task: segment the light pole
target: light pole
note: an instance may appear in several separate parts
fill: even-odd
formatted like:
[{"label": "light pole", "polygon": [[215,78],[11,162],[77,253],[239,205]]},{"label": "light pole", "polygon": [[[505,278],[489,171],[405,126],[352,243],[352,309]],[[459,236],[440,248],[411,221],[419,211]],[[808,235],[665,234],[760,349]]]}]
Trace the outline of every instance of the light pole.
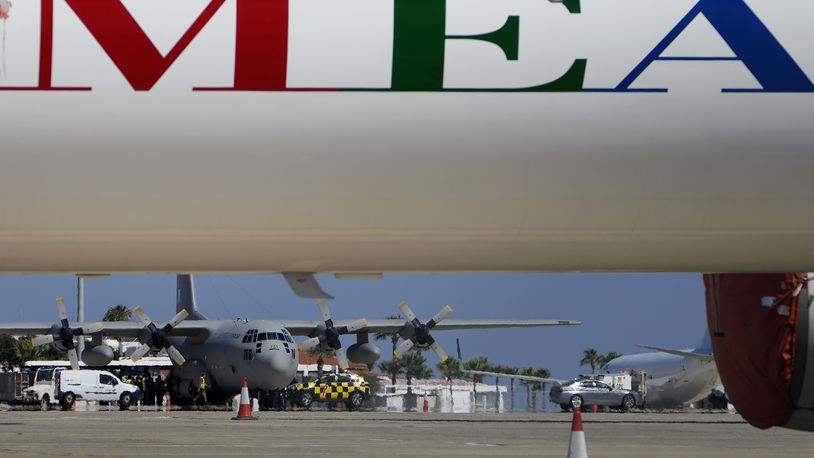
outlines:
[{"label": "light pole", "polygon": [[[77,322],[83,323],[85,319],[84,306],[84,282],[85,278],[104,278],[109,276],[109,274],[77,274]],[[80,337],[77,346],[77,351],[81,360],[85,344],[84,337]]]}]

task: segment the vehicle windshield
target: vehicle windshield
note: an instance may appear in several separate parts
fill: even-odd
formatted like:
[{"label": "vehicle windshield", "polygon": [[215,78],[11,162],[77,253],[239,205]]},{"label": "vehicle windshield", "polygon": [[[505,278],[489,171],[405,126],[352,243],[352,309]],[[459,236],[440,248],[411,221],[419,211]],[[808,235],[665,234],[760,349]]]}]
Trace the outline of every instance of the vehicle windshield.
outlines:
[{"label": "vehicle windshield", "polygon": [[53,378],[54,369],[46,369],[44,370],[42,369],[37,371],[35,380],[35,384],[42,383],[50,383]]}]

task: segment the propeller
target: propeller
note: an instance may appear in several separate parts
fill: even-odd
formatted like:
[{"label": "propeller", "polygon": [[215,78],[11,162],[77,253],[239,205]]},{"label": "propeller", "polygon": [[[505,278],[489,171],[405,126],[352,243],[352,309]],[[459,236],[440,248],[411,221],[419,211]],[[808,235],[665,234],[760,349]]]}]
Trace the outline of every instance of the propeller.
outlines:
[{"label": "propeller", "polygon": [[182,310],[177,314],[164,326],[160,327],[153,321],[149,317],[139,305],[132,310],[138,317],[141,322],[145,326],[138,336],[138,341],[142,344],[130,357],[133,362],[137,361],[151,351],[158,351],[162,348],[166,350],[168,355],[172,361],[178,365],[183,365],[186,361],[182,355],[175,347],[171,345],[167,339],[167,334],[169,333],[189,315],[186,309]]},{"label": "propeller", "polygon": [[328,307],[324,300],[319,299],[317,302],[323,319],[325,323],[325,328],[319,327],[314,331],[317,335],[302,342],[300,346],[300,351],[310,352],[321,346],[325,349],[334,351],[338,362],[342,369],[348,369],[349,363],[345,350],[341,345],[340,336],[346,334],[355,332],[366,327],[368,323],[367,319],[363,318],[355,321],[346,326],[335,327]]},{"label": "propeller", "polygon": [[32,346],[39,346],[49,344],[53,344],[58,348],[67,352],[69,357],[72,369],[76,370],[80,369],[78,356],[75,345],[74,337],[79,336],[97,333],[103,330],[104,326],[103,323],[89,323],[77,328],[71,328],[68,319],[67,311],[62,296],[56,299],[56,306],[60,320],[60,325],[53,325],[51,328],[51,334],[32,337]]},{"label": "propeller", "polygon": [[412,335],[404,340],[395,350],[394,356],[398,357],[399,354],[404,354],[415,346],[424,347],[428,346],[434,351],[441,361],[445,361],[448,357],[444,351],[430,334],[430,330],[449,315],[454,310],[448,305],[444,306],[432,319],[425,324],[420,321],[406,303],[402,301],[397,306],[401,312],[408,320],[405,326],[407,329],[412,328]]}]

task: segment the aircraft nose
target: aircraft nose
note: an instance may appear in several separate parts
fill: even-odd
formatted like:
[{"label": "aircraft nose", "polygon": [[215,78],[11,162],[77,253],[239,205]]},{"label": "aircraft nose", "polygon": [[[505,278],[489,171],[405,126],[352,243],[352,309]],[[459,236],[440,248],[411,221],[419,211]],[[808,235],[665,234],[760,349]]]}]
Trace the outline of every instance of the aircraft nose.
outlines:
[{"label": "aircraft nose", "polygon": [[283,351],[271,351],[267,358],[268,369],[270,373],[269,376],[274,386],[279,387],[284,387],[294,378],[296,371],[297,365],[296,361],[291,358],[290,354]]}]

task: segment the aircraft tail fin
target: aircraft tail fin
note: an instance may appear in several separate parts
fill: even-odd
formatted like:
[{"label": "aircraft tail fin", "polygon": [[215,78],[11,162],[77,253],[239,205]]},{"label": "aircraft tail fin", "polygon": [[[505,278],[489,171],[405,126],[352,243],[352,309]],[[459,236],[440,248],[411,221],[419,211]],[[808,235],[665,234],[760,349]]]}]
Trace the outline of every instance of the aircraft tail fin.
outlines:
[{"label": "aircraft tail fin", "polygon": [[203,320],[208,319],[198,311],[195,296],[194,281],[192,275],[177,275],[176,306],[176,313],[177,313],[184,309],[189,313],[187,320]]},{"label": "aircraft tail fin", "polygon": [[707,330],[704,335],[701,341],[696,348],[695,351],[699,353],[705,353],[712,354],[711,340],[710,339],[709,331]]}]

